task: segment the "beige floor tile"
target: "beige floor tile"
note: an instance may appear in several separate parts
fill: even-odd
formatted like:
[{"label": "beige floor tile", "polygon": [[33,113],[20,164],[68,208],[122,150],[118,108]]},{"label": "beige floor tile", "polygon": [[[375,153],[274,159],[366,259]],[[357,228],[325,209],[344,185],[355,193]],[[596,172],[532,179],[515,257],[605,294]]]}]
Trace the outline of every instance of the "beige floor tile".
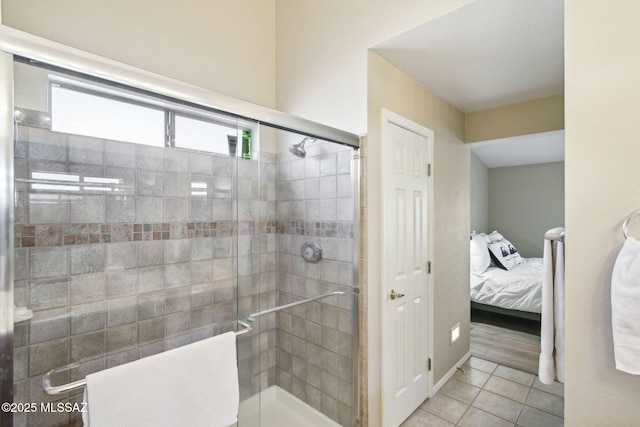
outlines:
[{"label": "beige floor tile", "polygon": [[477,387],[483,387],[486,382],[489,378],[490,374],[481,371],[473,368],[467,367],[464,373],[458,370],[454,375],[453,378],[460,381],[473,385]]},{"label": "beige floor tile", "polygon": [[518,370],[508,367],[500,365],[496,369],[493,374],[500,377],[522,384],[526,386],[530,386],[534,383],[535,376],[529,373]]},{"label": "beige floor tile", "polygon": [[490,374],[494,372],[498,365],[497,363],[492,362],[472,356],[468,360],[464,365],[464,367],[470,367]]},{"label": "beige floor tile", "polygon": [[470,384],[465,383],[452,378],[437,392],[458,400],[464,403],[469,404],[476,398],[481,389]]},{"label": "beige floor tile", "polygon": [[455,423],[461,418],[468,406],[466,404],[442,394],[437,393],[437,394],[430,398],[420,405],[420,408],[426,411],[450,422]]},{"label": "beige floor tile", "polygon": [[401,424],[401,427],[453,427],[455,425],[443,419],[418,408],[410,417]]},{"label": "beige floor tile", "polygon": [[529,387],[514,382],[500,377],[492,376],[487,382],[484,387],[484,389],[507,398],[523,403],[525,402],[530,391]]},{"label": "beige floor tile", "polygon": [[473,402],[472,406],[499,417],[515,423],[522,409],[523,404],[487,391],[486,390],[482,390]]},{"label": "beige floor tile", "polygon": [[537,376],[533,384],[533,388],[540,390],[563,397],[564,395],[564,384],[555,381],[549,385],[541,383]]},{"label": "beige floor tile", "polygon": [[534,407],[561,417],[564,417],[564,399],[561,397],[535,389],[532,389],[526,401],[527,405]]},{"label": "beige floor tile", "polygon": [[464,427],[511,427],[515,425],[510,422],[476,408],[470,407],[457,426]]},{"label": "beige floor tile", "polygon": [[523,427],[564,427],[564,419],[535,408],[525,405],[521,414],[517,422],[517,425]]}]

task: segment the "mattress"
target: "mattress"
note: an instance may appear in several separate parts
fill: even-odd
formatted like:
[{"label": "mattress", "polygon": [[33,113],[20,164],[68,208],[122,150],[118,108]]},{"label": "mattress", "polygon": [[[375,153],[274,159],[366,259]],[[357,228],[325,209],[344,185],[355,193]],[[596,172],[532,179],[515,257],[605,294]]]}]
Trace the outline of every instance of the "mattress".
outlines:
[{"label": "mattress", "polygon": [[508,271],[497,267],[490,267],[481,275],[471,274],[470,287],[471,300],[479,303],[510,309],[536,313],[540,313],[542,305],[542,289],[543,269],[542,258],[526,258],[523,263]]}]

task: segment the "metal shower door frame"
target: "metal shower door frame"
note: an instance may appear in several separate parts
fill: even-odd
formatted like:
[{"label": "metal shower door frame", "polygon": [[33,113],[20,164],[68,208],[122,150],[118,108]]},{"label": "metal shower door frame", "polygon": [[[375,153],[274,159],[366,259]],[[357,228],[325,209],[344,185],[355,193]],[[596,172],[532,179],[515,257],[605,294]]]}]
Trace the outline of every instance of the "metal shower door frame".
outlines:
[{"label": "metal shower door frame", "polygon": [[[0,220],[2,224],[0,228],[0,373],[0,397],[3,402],[13,402],[13,348],[14,330],[13,326],[14,256],[14,166],[13,89],[13,55],[0,50],[0,97]],[[0,411],[0,425],[12,426],[13,418],[10,411]]]}]

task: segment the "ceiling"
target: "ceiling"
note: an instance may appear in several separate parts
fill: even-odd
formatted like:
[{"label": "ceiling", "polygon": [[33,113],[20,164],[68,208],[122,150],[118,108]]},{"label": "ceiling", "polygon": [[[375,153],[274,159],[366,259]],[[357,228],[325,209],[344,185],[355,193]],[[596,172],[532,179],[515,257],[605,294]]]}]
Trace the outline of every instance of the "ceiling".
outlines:
[{"label": "ceiling", "polygon": [[564,130],[540,133],[496,140],[486,141],[467,144],[471,149],[485,164],[489,168],[556,162],[564,161]]},{"label": "ceiling", "polygon": [[[558,94],[564,92],[564,0],[476,0],[467,5],[375,46],[373,50],[447,102],[466,113],[497,107]],[[541,138],[523,138],[518,150],[510,149],[513,164],[526,164],[526,155],[532,150],[525,150],[526,142],[540,142]],[[517,138],[509,138],[507,143],[513,143]],[[497,146],[498,141],[492,141],[492,146]],[[557,135],[552,139],[558,143]]]}]

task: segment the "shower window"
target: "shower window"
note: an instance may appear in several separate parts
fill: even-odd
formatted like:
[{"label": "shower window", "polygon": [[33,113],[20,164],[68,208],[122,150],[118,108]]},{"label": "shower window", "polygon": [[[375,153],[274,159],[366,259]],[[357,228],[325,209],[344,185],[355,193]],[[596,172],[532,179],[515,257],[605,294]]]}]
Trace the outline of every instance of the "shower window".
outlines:
[{"label": "shower window", "polygon": [[[223,154],[230,154],[235,153],[236,156],[242,154],[238,143],[236,122],[226,124],[207,120],[203,120],[179,115],[175,115],[175,135],[173,139],[176,147]],[[230,148],[229,137],[235,142],[234,146]],[[202,135],[206,135],[205,139]]]},{"label": "shower window", "polygon": [[138,143],[155,146],[164,146],[164,129],[165,113],[161,110],[88,93],[52,84],[51,89],[51,130],[59,132],[95,137],[126,142]]},{"label": "shower window", "polygon": [[[239,122],[233,118],[189,109],[181,106],[165,103],[156,99],[152,100],[126,92],[94,86],[85,82],[79,82],[54,75],[49,75],[50,118],[41,121],[42,127],[50,127],[51,131],[116,141],[170,148],[175,147],[203,152],[235,156],[242,156],[242,142],[240,136],[244,130],[254,134],[258,127],[249,122]],[[19,122],[34,113],[23,108],[16,113]]]}]

